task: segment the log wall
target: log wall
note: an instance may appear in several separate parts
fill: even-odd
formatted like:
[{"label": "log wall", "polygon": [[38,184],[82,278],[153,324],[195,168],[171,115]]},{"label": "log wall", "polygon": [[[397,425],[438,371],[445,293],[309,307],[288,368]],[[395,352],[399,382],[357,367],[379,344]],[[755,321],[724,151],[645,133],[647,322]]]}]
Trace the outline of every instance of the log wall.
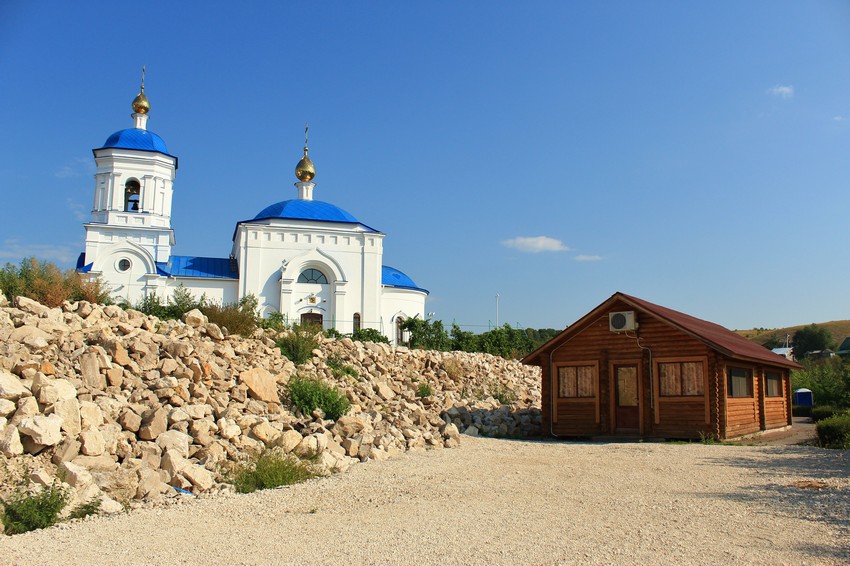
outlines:
[{"label": "log wall", "polygon": [[[542,368],[543,433],[557,436],[578,437],[616,434],[614,365],[635,363],[639,366],[640,435],[674,438],[697,438],[703,435],[714,435],[721,438],[730,438],[791,424],[788,370],[769,367],[770,371],[782,371],[782,396],[767,397],[764,390],[764,367],[728,359],[699,340],[641,311],[637,311],[639,344],[634,333],[612,333],[608,327],[608,312],[636,310],[625,303],[618,302],[595,319],[584,322],[583,326],[568,330],[563,340],[557,341],[546,351],[540,352],[535,362]],[[703,396],[660,396],[659,363],[678,361],[702,361],[705,381]],[[597,387],[593,398],[559,398],[557,388],[557,369],[559,365],[595,363],[597,368]],[[730,366],[750,369],[752,373],[752,397],[727,398],[727,371]]]}]

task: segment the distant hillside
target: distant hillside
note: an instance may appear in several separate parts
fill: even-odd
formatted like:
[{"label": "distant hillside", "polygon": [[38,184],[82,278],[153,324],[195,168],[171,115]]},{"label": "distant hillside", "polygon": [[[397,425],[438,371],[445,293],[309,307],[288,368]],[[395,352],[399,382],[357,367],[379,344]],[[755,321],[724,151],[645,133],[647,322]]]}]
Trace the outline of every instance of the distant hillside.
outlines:
[{"label": "distant hillside", "polygon": [[[737,333],[753,341],[763,345],[772,339],[776,339],[784,344],[785,336],[789,335],[793,338],[794,333],[809,324],[776,329],[766,329],[762,328],[747,330],[736,330]],[[816,323],[818,326],[826,328],[831,332],[837,347],[846,337],[850,336],[850,320],[840,320],[820,323]]]}]

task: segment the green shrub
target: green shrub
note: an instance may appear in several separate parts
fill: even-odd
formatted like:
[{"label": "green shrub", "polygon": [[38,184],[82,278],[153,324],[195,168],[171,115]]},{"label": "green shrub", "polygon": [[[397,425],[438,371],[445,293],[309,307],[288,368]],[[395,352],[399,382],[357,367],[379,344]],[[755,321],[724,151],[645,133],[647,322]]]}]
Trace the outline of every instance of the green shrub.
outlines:
[{"label": "green shrub", "polygon": [[311,325],[301,325],[295,324],[290,331],[279,338],[277,344],[280,349],[282,354],[297,365],[302,365],[311,358],[313,350],[318,348],[320,344],[317,337],[318,327]]},{"label": "green shrub", "polygon": [[277,311],[274,311],[269,314],[267,318],[258,318],[258,323],[262,328],[280,331],[286,327],[286,322],[283,314]]},{"label": "green shrub", "polygon": [[341,333],[335,328],[329,328],[325,330],[324,329],[323,335],[327,338],[331,338],[338,339],[343,337],[345,336]]},{"label": "green shrub", "polygon": [[212,304],[202,305],[201,310],[210,322],[226,328],[231,333],[249,338],[257,326],[258,317],[256,312],[257,300],[254,295],[250,294],[244,297],[236,304],[221,305]]},{"label": "green shrub", "polygon": [[338,390],[314,377],[304,377],[296,375],[290,379],[287,388],[290,402],[304,414],[309,415],[317,408],[321,409],[327,419],[336,420],[348,411],[350,407],[350,402],[347,397]]},{"label": "green shrub", "polygon": [[249,493],[259,490],[272,488],[302,482],[315,476],[309,465],[292,455],[287,455],[275,450],[264,450],[247,460],[237,464],[228,472],[224,474],[226,481],[233,484],[235,489],[239,493]]},{"label": "green shrub", "polygon": [[812,417],[812,406],[805,406],[793,405],[792,408],[792,415],[796,417]]},{"label": "green shrub", "polygon": [[355,379],[359,377],[359,373],[355,367],[344,363],[342,359],[335,355],[330,355],[326,361],[326,365],[331,368],[334,375],[338,377],[345,375]]},{"label": "green shrub", "polygon": [[845,413],[832,416],[818,421],[816,429],[820,445],[825,448],[842,449],[850,448],[850,414]]},{"label": "green shrub", "polygon": [[97,497],[87,502],[80,504],[72,510],[68,517],[70,519],[80,519],[92,515],[99,514],[102,501],[100,497]]},{"label": "green shrub", "polygon": [[148,315],[152,315],[164,320],[175,320],[179,319],[186,313],[194,309],[198,309],[202,310],[208,306],[207,298],[203,295],[198,299],[195,299],[189,290],[184,287],[182,283],[174,289],[171,297],[164,304],[159,296],[155,295],[146,296],[133,306],[134,309]]},{"label": "green shrub", "polygon": [[816,406],[811,409],[811,417],[814,422],[818,422],[821,420],[829,418],[839,412],[836,408],[830,405],[822,405],[820,406]]},{"label": "green shrub", "polygon": [[363,342],[369,342],[390,344],[388,338],[375,328],[363,328],[356,331],[351,335],[352,340]]},{"label": "green shrub", "polygon": [[423,398],[430,397],[433,393],[433,388],[429,382],[420,382],[417,388],[417,397]]},{"label": "green shrub", "polygon": [[824,359],[802,360],[803,369],[792,372],[791,379],[794,389],[803,388],[810,389],[817,405],[831,405],[837,407],[850,407],[850,364],[838,357]]},{"label": "green shrub", "polygon": [[5,533],[10,535],[22,533],[51,526],[57,523],[61,512],[69,501],[70,494],[67,489],[59,485],[54,485],[34,494],[23,491],[19,491],[3,504],[2,522],[5,528]]}]

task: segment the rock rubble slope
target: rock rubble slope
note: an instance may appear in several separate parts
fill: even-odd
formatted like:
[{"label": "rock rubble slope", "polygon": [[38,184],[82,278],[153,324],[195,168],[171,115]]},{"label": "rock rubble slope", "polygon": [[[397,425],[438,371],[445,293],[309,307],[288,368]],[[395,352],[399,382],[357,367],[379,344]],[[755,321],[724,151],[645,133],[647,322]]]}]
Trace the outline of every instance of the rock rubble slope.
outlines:
[{"label": "rock rubble slope", "polygon": [[[128,503],[155,501],[183,490],[198,493],[227,489],[220,475],[223,465],[270,446],[302,457],[311,456],[320,470],[344,471],[357,462],[382,459],[404,451],[458,446],[461,434],[524,437],[540,432],[540,380],[536,368],[485,354],[431,352],[342,339],[321,339],[310,360],[298,367],[280,353],[274,333],[258,330],[252,338],[238,337],[209,322],[198,310],[186,314],[181,321],[163,321],[133,310],[79,302],[52,309],[20,296],[12,304],[0,293],[0,448],[2,496],[20,479],[48,485],[57,477],[72,487],[76,502],[102,497],[104,510],[119,510]],[[286,403],[286,384],[295,374],[318,377],[345,394],[353,406],[338,421],[326,420],[320,410],[306,416]]]}]

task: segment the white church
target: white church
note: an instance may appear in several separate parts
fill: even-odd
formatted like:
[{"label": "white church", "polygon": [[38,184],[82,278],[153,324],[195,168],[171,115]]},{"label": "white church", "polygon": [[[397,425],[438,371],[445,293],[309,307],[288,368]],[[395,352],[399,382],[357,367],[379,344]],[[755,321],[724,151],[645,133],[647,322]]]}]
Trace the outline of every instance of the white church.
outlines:
[{"label": "white church", "polygon": [[403,272],[383,264],[382,242],[385,235],[333,204],[313,199],[315,168],[305,142],[304,155],[295,167],[297,197],[269,205],[249,220],[236,222],[230,256],[221,258],[174,255],[175,235],[171,225],[173,186],[179,159],[170,153],[162,137],[147,129],[150,105],[144,91],[144,80],[139,94],[132,102],[134,126],[111,134],[102,147],[93,150],[96,165],[94,203],[90,221],[84,224],[86,233],[85,250],[78,259],[77,270],[93,278],[99,276],[109,286],[115,301],[135,304],[147,296],[155,295],[166,301],[180,284],[194,295],[225,304],[235,303],[250,293],[257,297],[263,317],[279,311],[286,322],[314,323],[346,334],[361,328],[376,328],[395,344],[401,341],[400,323],[409,317],[423,317],[428,291],[419,287]]}]

